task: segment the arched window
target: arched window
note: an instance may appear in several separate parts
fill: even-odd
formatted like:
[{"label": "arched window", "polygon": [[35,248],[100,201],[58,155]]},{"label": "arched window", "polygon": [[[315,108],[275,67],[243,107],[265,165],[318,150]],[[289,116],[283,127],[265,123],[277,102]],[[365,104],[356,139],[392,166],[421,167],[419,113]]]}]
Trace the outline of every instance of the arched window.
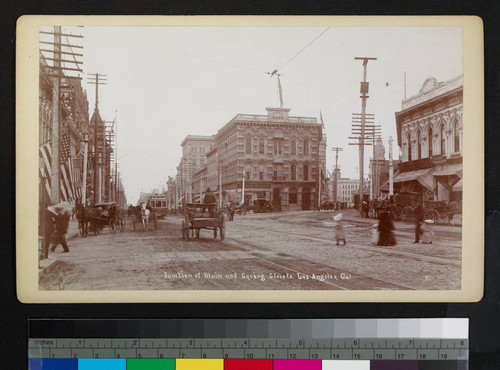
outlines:
[{"label": "arched window", "polygon": [[293,163],[291,166],[291,180],[294,181],[296,180],[296,167]]},{"label": "arched window", "polygon": [[421,135],[420,130],[418,130],[417,135],[417,141],[416,146],[417,144],[417,159],[421,159]]},{"label": "arched window", "polygon": [[251,154],[251,151],[252,139],[249,135],[246,139],[246,154]]},{"label": "arched window", "polygon": [[454,133],[454,151],[455,153],[460,152],[460,134],[458,126],[458,120],[455,120],[454,123],[453,127]]},{"label": "arched window", "polygon": [[411,139],[411,135],[412,134],[408,133],[407,141],[408,147],[408,161],[411,161],[412,159],[412,152]]},{"label": "arched window", "polygon": [[304,143],[303,153],[304,155],[308,155],[309,153],[309,144],[308,139],[304,139],[303,145]]},{"label": "arched window", "polygon": [[445,154],[445,139],[444,124],[441,124],[440,129],[440,154],[443,155]]},{"label": "arched window", "polygon": [[303,173],[304,181],[308,181],[308,165],[306,164],[304,164],[303,169]]},{"label": "arched window", "polygon": [[428,146],[429,158],[432,157],[433,153],[433,132],[431,127],[429,127],[428,132]]},{"label": "arched window", "polygon": [[296,140],[297,139],[293,138],[291,140],[291,153],[292,155],[296,155]]}]

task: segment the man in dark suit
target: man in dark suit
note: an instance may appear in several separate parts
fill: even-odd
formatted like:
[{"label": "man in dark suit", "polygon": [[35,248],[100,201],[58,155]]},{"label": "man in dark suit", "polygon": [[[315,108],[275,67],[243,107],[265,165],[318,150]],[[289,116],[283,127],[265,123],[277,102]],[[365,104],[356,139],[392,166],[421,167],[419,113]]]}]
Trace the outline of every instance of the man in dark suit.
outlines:
[{"label": "man in dark suit", "polygon": [[413,243],[419,243],[419,241],[421,230],[421,223],[423,222],[424,218],[424,210],[420,201],[415,209],[415,239]]}]

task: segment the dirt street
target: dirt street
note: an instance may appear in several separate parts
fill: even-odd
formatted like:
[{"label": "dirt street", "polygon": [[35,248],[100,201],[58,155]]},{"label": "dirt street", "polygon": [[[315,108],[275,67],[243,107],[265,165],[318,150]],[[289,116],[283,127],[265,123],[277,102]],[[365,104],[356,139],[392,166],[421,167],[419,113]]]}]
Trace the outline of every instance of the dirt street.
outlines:
[{"label": "dirt street", "polygon": [[40,278],[40,290],[113,290],[136,289],[156,290],[221,289],[255,290],[264,289],[297,290],[368,290],[387,289],[445,290],[461,289],[461,227],[437,226],[434,244],[413,244],[413,225],[396,224],[397,246],[385,247],[371,245],[371,227],[375,220],[360,219],[346,211],[344,224],[347,240],[346,246],[337,246],[333,240],[332,212],[309,212],[303,211],[274,214],[260,214],[236,215],[234,221],[227,222],[225,240],[215,239],[212,230],[202,230],[199,239],[183,240],[181,232],[181,216],[172,216],[158,222],[158,230],[134,231],[129,222],[125,232],[112,234],[106,229],[100,235],[83,238],[79,236],[70,239],[71,252],[63,254],[61,247],[50,255],[57,260],[53,268]]}]

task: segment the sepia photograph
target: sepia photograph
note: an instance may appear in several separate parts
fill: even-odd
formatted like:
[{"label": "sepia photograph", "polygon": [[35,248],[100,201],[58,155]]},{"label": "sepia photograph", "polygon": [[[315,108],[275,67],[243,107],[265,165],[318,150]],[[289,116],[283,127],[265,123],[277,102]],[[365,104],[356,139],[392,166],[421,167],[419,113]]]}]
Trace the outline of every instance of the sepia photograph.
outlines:
[{"label": "sepia photograph", "polygon": [[18,293],[22,301],[357,301],[477,300],[482,296],[483,216],[483,184],[482,27],[473,17],[396,17],[389,19],[326,17],[256,17],[252,19],[167,17],[153,23],[132,17],[105,21],[96,17],[28,17],[17,41],[29,50],[18,52],[18,92],[17,145],[17,211]]}]

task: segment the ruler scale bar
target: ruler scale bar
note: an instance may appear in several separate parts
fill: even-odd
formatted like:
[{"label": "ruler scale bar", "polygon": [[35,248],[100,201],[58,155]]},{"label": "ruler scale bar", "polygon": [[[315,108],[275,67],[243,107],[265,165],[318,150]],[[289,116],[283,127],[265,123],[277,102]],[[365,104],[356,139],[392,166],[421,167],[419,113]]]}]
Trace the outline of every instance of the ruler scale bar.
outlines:
[{"label": "ruler scale bar", "polygon": [[424,360],[454,359],[455,360],[466,359],[468,355],[468,339],[402,339],[392,338],[382,339],[376,338],[370,339],[348,338],[344,339],[320,340],[295,339],[291,340],[262,338],[236,338],[226,342],[218,338],[207,339],[183,338],[164,340],[146,338],[96,339],[69,339],[60,338],[56,339],[29,339],[30,357],[77,358],[214,358],[297,359],[363,359],[370,360],[389,359],[396,360],[401,359]]}]

